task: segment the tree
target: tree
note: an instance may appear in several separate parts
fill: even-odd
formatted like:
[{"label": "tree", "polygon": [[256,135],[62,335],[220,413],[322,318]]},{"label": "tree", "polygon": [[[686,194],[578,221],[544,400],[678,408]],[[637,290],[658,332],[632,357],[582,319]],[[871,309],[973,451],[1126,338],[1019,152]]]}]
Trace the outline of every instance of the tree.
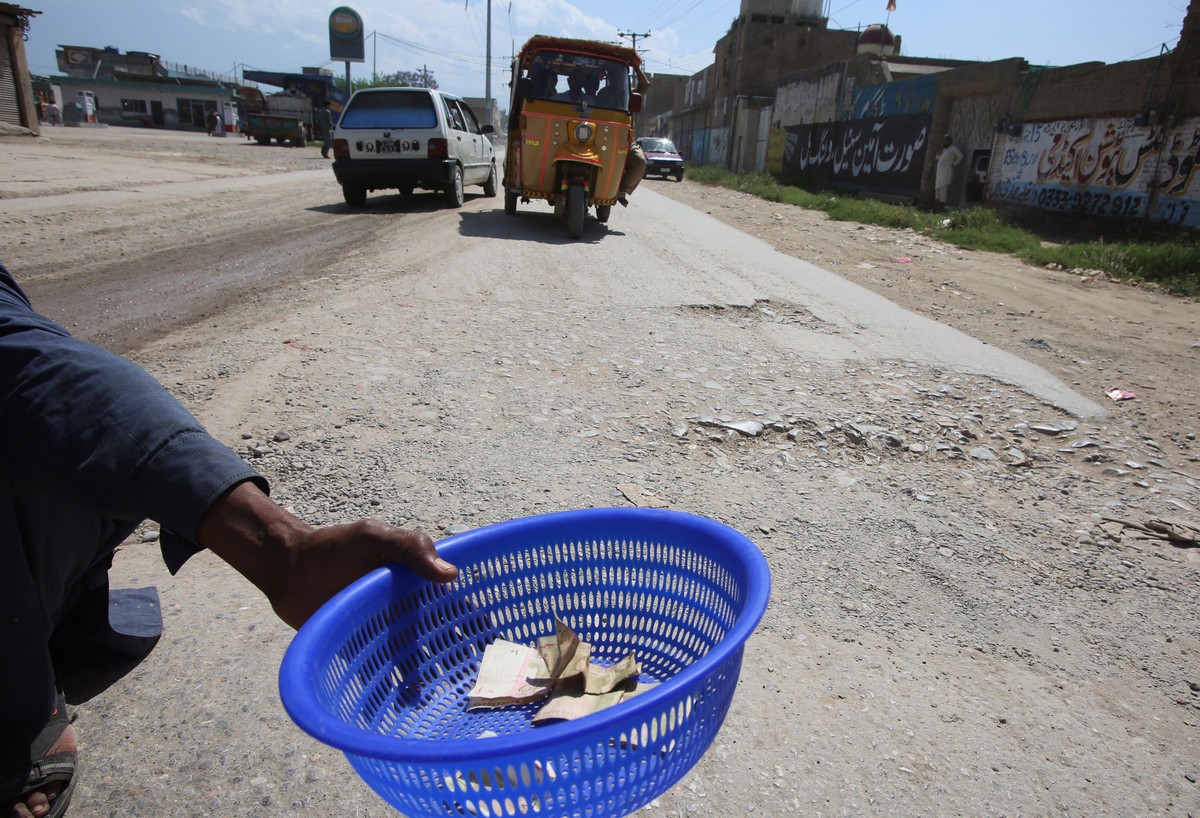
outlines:
[{"label": "tree", "polygon": [[[433,72],[426,70],[415,70],[411,71],[400,71],[390,74],[374,74],[371,78],[351,79],[352,91],[364,88],[379,87],[426,87],[435,89],[439,87]],[[345,85],[344,77],[334,80],[340,88],[344,89]]]}]

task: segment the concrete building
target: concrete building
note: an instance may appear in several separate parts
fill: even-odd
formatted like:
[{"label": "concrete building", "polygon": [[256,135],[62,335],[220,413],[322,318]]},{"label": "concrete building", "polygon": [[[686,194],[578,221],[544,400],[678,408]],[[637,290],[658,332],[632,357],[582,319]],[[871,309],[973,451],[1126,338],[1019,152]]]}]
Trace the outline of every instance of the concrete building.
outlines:
[{"label": "concrete building", "polygon": [[0,2],[0,123],[25,128],[35,134],[40,133],[40,124],[23,41],[31,18],[42,13],[12,4]]},{"label": "concrete building", "polygon": [[651,84],[643,102],[642,111],[635,116],[635,133],[638,137],[645,136],[658,136],[667,137],[670,130],[670,120],[674,111],[682,103],[684,88],[690,77],[684,75],[652,73],[647,76]]},{"label": "concrete building", "polygon": [[502,115],[499,105],[499,101],[494,96],[489,107],[487,98],[481,97],[463,97],[481,125],[492,124],[498,134],[507,130],[507,118]]},{"label": "concrete building", "polygon": [[52,77],[51,81],[60,88],[64,118],[68,124],[95,123],[207,131],[209,114],[216,111],[228,123],[230,106],[235,105],[237,97],[234,85],[198,72],[170,68],[155,54],[137,51],[121,53],[118,49],[63,45],[56,52],[58,66],[63,75]]},{"label": "concrete building", "polygon": [[822,11],[823,0],[742,0],[739,15],[714,50],[713,127],[709,136],[709,161],[721,162],[737,173],[763,167],[768,146],[772,108],[778,77],[799,70],[844,60],[854,55],[860,32],[829,29]]}]

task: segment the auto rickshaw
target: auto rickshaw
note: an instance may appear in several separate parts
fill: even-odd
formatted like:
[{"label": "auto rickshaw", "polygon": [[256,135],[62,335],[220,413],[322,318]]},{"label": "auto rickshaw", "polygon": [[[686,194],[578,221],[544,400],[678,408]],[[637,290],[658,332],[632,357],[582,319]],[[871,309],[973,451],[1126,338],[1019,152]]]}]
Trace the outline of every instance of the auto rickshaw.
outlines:
[{"label": "auto rickshaw", "polygon": [[640,56],[632,49],[602,42],[535,35],[513,60],[507,154],[503,181],[506,214],[515,215],[518,201],[544,200],[553,206],[556,214],[566,219],[568,236],[580,239],[587,210],[594,206],[597,221],[607,222],[613,205],[617,203],[621,179],[633,140],[633,114],[641,110],[643,95],[649,83],[642,70]]}]

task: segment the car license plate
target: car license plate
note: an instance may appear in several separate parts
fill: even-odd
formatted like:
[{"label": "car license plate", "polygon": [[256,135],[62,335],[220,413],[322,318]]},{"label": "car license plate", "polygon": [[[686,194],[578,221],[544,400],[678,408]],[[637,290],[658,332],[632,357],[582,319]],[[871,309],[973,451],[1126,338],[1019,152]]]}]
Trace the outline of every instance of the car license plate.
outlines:
[{"label": "car license plate", "polygon": [[382,139],[376,141],[375,148],[375,152],[379,154],[403,154],[415,152],[419,150],[419,140],[392,140]]}]

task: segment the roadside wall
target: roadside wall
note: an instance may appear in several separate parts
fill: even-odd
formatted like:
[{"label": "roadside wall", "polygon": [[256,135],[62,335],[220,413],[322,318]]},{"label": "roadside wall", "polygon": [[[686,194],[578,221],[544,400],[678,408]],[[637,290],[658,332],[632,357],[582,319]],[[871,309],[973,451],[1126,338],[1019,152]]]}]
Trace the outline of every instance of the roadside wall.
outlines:
[{"label": "roadside wall", "polygon": [[1148,126],[1133,116],[1063,119],[1023,125],[1014,135],[1004,134],[998,139],[997,152],[1001,159],[989,180],[988,199],[998,204],[1090,219],[1144,220],[1165,225],[1192,228],[1200,227],[1200,117],[1189,118],[1173,126]]},{"label": "roadside wall", "polygon": [[1200,41],[1200,2],[1192,0],[1178,46],[1153,58],[1108,65],[1093,63],[1054,69],[1030,69],[1020,82],[996,136],[995,163],[986,183],[989,202],[1026,212],[1093,222],[1146,223],[1185,228],[1200,228],[1200,99]]},{"label": "roadside wall", "polygon": [[[930,139],[931,112],[936,100],[937,78],[930,76],[852,88],[853,71],[841,71],[835,84],[833,73],[826,68],[781,87],[779,96],[788,101],[777,106],[778,126],[783,132],[782,139],[772,140],[768,163],[787,182],[915,200],[920,191],[926,152]],[[793,122],[797,115],[807,118],[812,113],[813,122]],[[817,116],[832,114],[838,118],[815,121]],[[776,153],[782,147],[782,157]]]},{"label": "roadside wall", "polygon": [[1027,212],[1095,221],[1145,222],[1188,228],[1200,227],[1200,55],[1195,43],[1200,15],[1190,12],[1179,47],[1154,58],[1107,66],[1097,62],[1058,68],[1031,67],[1017,59],[965,66],[922,77],[882,82],[887,63],[864,56],[790,75],[778,85],[766,167],[784,181],[906,201],[931,203],[936,152],[944,134],[951,134],[966,159],[956,169],[948,201],[954,206],[984,201]]}]

